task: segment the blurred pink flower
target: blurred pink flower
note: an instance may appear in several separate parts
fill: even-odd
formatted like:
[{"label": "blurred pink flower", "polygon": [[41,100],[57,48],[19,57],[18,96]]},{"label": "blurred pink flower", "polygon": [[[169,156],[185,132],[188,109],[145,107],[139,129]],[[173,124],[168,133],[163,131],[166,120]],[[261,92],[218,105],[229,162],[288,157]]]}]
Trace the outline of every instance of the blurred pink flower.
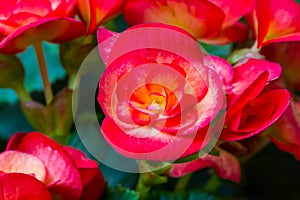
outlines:
[{"label": "blurred pink flower", "polygon": [[272,127],[270,137],[273,142],[280,150],[289,152],[294,155],[296,159],[300,161],[300,103],[292,100],[290,105],[284,113],[279,119]]},{"label": "blurred pink flower", "polygon": [[213,44],[223,44],[231,42],[243,41],[247,39],[248,33],[248,28],[242,23],[238,21],[242,16],[251,10],[253,6],[253,0],[244,0],[240,1],[228,0],[223,1],[211,0],[200,0],[196,1],[178,0],[164,0],[160,1],[156,0],[152,1],[148,0],[141,1],[137,0],[129,0],[126,5],[124,11],[124,16],[127,22],[131,25],[154,22],[174,25],[184,29],[189,32],[195,37],[201,41]]},{"label": "blurred pink flower", "polygon": [[[102,193],[104,186],[104,180],[96,162],[87,158],[82,152],[71,147],[64,147],[41,133],[33,132],[27,134],[21,133],[15,135],[10,139],[5,151],[0,154],[0,170],[2,173],[0,176],[0,184],[2,183],[1,189],[8,192],[1,193],[0,199],[5,199],[14,200],[28,198],[32,199],[32,194],[37,196],[36,199],[46,198],[47,199],[55,198],[68,200],[69,199],[87,199],[98,199]],[[11,194],[17,190],[18,197]],[[12,190],[12,187],[17,188]]]}]

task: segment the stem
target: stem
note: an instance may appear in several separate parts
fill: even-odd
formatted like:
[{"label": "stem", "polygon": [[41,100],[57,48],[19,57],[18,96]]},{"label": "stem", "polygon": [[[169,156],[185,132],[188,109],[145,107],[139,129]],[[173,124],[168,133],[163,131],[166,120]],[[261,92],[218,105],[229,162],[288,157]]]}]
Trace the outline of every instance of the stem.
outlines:
[{"label": "stem", "polygon": [[47,105],[50,103],[53,98],[53,94],[50,81],[49,80],[46,63],[42,46],[41,42],[34,44],[34,48],[36,53],[37,58],[40,71],[43,83],[44,89],[44,93]]},{"label": "stem", "polygon": [[217,190],[221,183],[217,175],[215,174],[213,174],[204,187],[204,190],[208,192],[213,192]]},{"label": "stem", "polygon": [[148,185],[144,183],[145,181],[144,179],[146,178],[147,180],[147,174],[145,173],[141,173],[139,177],[139,179],[136,187],[136,191],[139,192],[140,196],[139,195],[139,200],[143,200],[147,199],[147,196],[151,188],[151,185]]},{"label": "stem", "polygon": [[192,177],[192,174],[188,174],[180,178],[179,179],[174,189],[174,192],[177,192],[184,191]]},{"label": "stem", "polygon": [[18,85],[20,86],[12,88],[14,89],[14,90],[17,94],[21,102],[31,101],[32,100],[30,95],[28,93],[23,85]]},{"label": "stem", "polygon": [[254,52],[258,53],[261,49],[262,48],[257,48],[257,43],[258,43],[256,39],[251,48],[252,53],[253,52]]}]

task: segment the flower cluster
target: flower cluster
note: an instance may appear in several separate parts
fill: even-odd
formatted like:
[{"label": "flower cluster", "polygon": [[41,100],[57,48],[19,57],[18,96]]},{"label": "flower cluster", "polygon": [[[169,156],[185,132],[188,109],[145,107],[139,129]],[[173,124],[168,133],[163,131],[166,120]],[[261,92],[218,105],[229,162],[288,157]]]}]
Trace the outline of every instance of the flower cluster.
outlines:
[{"label": "flower cluster", "polygon": [[[0,2],[0,87],[13,89],[19,97],[21,110],[35,132],[12,134],[5,149],[0,155],[0,199],[100,199],[104,189],[104,179],[97,162],[90,159],[81,151],[66,145],[74,135],[78,112],[83,108],[77,105],[76,92],[81,86],[80,66],[95,47],[105,69],[101,74],[93,101],[98,109],[99,133],[95,139],[102,152],[109,152],[107,145],[122,158],[138,161],[139,169],[146,168],[151,175],[139,180],[137,189],[143,200],[151,185],[165,182],[165,177],[181,177],[206,167],[214,168],[218,176],[238,183],[241,179],[240,159],[248,160],[271,140],[280,150],[290,152],[300,161],[300,105],[299,101],[300,81],[299,73],[300,29],[300,4],[293,0],[142,0],[43,0],[39,1],[12,0]],[[40,100],[26,90],[24,63],[17,57],[31,45],[35,51],[44,88],[44,99]],[[42,42],[50,42],[59,45],[59,58],[66,73],[66,83],[53,93],[43,50]],[[212,47],[222,49],[229,46],[228,55],[214,55],[206,52],[202,45],[208,49]],[[151,169],[153,163],[162,167],[157,171]],[[92,119],[90,113],[79,118]],[[123,27],[118,29],[121,21]],[[120,13],[120,18],[115,20]]]}]

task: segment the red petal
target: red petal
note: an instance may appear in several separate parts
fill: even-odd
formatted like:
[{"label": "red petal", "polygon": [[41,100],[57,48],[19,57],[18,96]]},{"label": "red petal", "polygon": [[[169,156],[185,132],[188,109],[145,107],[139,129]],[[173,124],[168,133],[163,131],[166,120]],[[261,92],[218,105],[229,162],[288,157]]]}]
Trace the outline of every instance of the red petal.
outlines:
[{"label": "red petal", "polygon": [[300,5],[293,0],[257,0],[256,4],[256,8],[258,27],[258,47],[265,45],[272,42],[280,42],[287,41],[300,40]]},{"label": "red petal", "polygon": [[103,176],[101,172],[98,168],[98,163],[90,159],[82,152],[74,148],[68,146],[64,146],[65,149],[73,159],[75,161],[80,173],[82,181],[83,186],[83,190],[81,194],[81,198],[82,200],[89,199],[89,200],[98,199],[101,195],[104,189],[104,180]]},{"label": "red petal", "polygon": [[8,54],[13,54],[21,52],[25,50],[29,45],[34,44],[38,42],[47,41],[56,43],[60,43],[64,42],[69,41],[83,35],[86,29],[84,23],[74,19],[70,18],[46,18],[40,20],[21,27],[17,29],[0,42],[0,52]]},{"label": "red petal", "polygon": [[[268,91],[264,93],[257,97],[257,98],[264,99],[264,101],[270,103],[268,104],[272,104],[273,110],[272,115],[263,121],[259,121],[259,126],[254,124],[254,126],[250,122],[249,126],[252,125],[252,130],[247,132],[245,128],[240,130],[239,129],[235,130],[230,130],[229,128],[225,128],[222,133],[220,138],[221,140],[232,141],[238,140],[250,137],[257,133],[261,132],[275,122],[282,114],[285,110],[289,104],[290,100],[290,94],[287,90],[281,89],[276,89],[278,90],[274,90]],[[258,107],[256,113],[262,113],[259,115],[263,116],[265,111]],[[235,119],[231,119],[229,120],[233,120]]]},{"label": "red petal", "polygon": [[100,198],[104,190],[104,184],[105,186],[104,179],[102,174],[98,169],[95,176],[93,176],[93,179],[84,186],[81,196],[80,200],[96,200]]},{"label": "red petal", "polygon": [[221,45],[234,42],[241,42],[245,41],[248,37],[249,30],[247,26],[244,24],[240,22],[237,22],[233,25],[222,29],[220,33],[214,37],[210,38],[202,38],[200,39],[201,41],[209,44],[220,45]]},{"label": "red petal", "polygon": [[263,60],[253,59],[249,59],[247,62],[240,65],[234,68],[234,76],[233,83],[234,89],[231,91],[233,91],[235,95],[239,95],[243,93],[260,75],[266,71],[268,72],[268,81],[271,81],[278,78],[280,76],[281,72],[281,68],[279,64]]},{"label": "red petal", "polygon": [[52,198],[49,192],[44,184],[33,177],[29,175],[18,173],[10,173],[8,174],[4,174],[0,175],[0,199],[9,200],[28,200],[26,199],[35,200],[52,200]]},{"label": "red petal", "polygon": [[202,157],[190,162],[179,164],[173,164],[171,170],[168,172],[169,176],[174,177],[181,177],[187,174],[195,172],[199,170],[207,167],[212,168],[214,168],[219,176],[220,177],[224,179],[228,179],[238,183],[240,182],[241,174],[241,170],[239,162],[236,157],[229,153],[225,151],[221,150],[219,156],[214,156],[209,154],[205,155]]}]

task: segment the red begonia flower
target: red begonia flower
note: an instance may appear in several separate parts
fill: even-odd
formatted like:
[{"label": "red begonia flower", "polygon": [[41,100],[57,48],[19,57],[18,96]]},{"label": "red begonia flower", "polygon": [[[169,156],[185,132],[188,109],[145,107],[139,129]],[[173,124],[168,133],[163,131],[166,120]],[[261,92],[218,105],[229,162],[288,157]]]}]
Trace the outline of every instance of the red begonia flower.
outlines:
[{"label": "red begonia flower", "polygon": [[[42,182],[51,194],[53,198],[64,199],[83,199],[87,196],[91,199],[98,199],[102,193],[104,185],[104,180],[96,162],[89,159],[80,151],[70,147],[64,147],[41,133],[33,132],[27,134],[21,133],[14,135],[9,141],[5,151],[0,154],[0,169],[4,174],[17,173],[27,174]],[[88,194],[84,191],[89,191],[89,194]]]},{"label": "red begonia flower", "polygon": [[281,115],[289,104],[290,96],[289,91],[282,89],[276,89],[263,91],[269,81],[272,81],[280,76],[281,69],[278,64],[261,60],[251,59],[243,64],[234,68],[234,76],[232,84],[233,88],[232,93],[228,95],[226,118],[225,122],[226,126],[223,130],[220,139],[224,140],[231,141],[247,138],[264,130],[277,120]]},{"label": "red begonia flower", "polygon": [[87,33],[91,34],[96,31],[97,27],[102,23],[112,17],[121,12],[123,8],[125,1],[126,0],[78,0],[77,5],[79,13],[81,17],[86,23],[88,27]]},{"label": "red begonia flower", "polygon": [[256,4],[255,8],[247,17],[248,22],[252,28],[253,35],[256,36],[258,42],[257,46],[260,47],[267,44],[276,42],[295,41],[300,41],[300,5],[294,0],[256,0]]},{"label": "red begonia flower", "polygon": [[59,43],[71,40],[84,34],[86,28],[83,22],[70,18],[69,18],[73,13],[73,9],[76,3],[75,0],[68,1],[64,0],[55,1],[51,0],[33,1],[28,1],[24,0],[18,1],[13,0],[9,1],[1,1],[0,4],[1,9],[0,12],[0,52],[10,54],[18,53],[25,50],[29,45],[44,41]]},{"label": "red begonia flower", "polygon": [[158,22],[177,26],[184,29],[189,32],[195,37],[204,42],[216,44],[224,44],[230,42],[244,41],[248,35],[248,28],[243,24],[237,21],[253,7],[253,0],[234,1],[230,0],[223,1],[205,0],[196,1],[176,0],[151,1],[149,0],[144,1],[130,0],[125,4],[124,15],[125,19],[130,25],[134,25],[143,23]]},{"label": "red begonia flower", "polygon": [[176,164],[172,164],[172,166],[169,172],[168,173],[169,176],[174,177],[181,177],[187,174],[195,172],[199,170],[207,167],[215,169],[218,176],[224,179],[228,179],[238,183],[240,182],[241,174],[241,170],[239,162],[236,157],[229,153],[223,150],[221,150],[219,155],[216,155],[218,156],[208,154],[202,157],[192,161],[184,163]]},{"label": "red begonia flower", "polygon": [[300,161],[300,119],[300,105],[298,102],[292,101],[290,105],[285,112],[279,119],[272,127],[271,132],[272,130],[270,137],[273,142],[280,150],[289,152],[294,155],[296,159]]},{"label": "red begonia flower", "polygon": [[203,56],[198,44],[187,32],[173,26],[158,24],[146,24],[133,27],[118,35],[100,28],[98,32],[99,48],[100,53],[107,67],[100,80],[98,101],[106,116],[102,124],[102,132],[107,141],[117,151],[125,156],[138,159],[157,160],[171,160],[194,153],[202,148],[210,140],[210,123],[220,110],[223,103],[223,86],[220,74],[203,63]]}]

